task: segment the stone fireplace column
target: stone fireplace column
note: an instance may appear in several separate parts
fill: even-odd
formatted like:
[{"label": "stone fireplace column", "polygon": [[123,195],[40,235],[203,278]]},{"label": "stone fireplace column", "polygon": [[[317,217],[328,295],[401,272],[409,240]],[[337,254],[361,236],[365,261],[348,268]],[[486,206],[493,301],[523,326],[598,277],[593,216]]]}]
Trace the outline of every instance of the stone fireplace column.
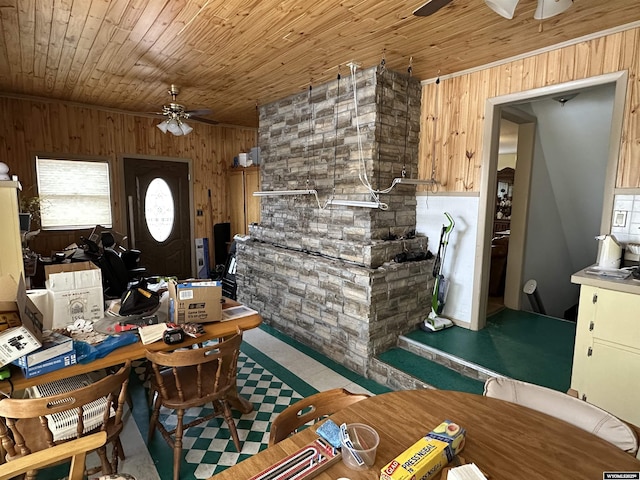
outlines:
[{"label": "stone fireplace column", "polygon": [[[416,328],[429,312],[431,295],[433,262],[429,260],[395,262],[401,255],[425,258],[428,239],[415,235],[416,215],[415,186],[400,184],[378,197],[385,209],[347,206],[324,206],[329,198],[368,201],[373,199],[362,181],[366,179],[374,190],[388,189],[404,169],[407,177],[417,178],[421,88],[418,81],[408,76],[374,67],[264,106],[260,108],[259,144],[261,149],[261,184],[264,191],[315,189],[318,195],[266,196],[261,198],[261,224],[250,226],[250,239],[236,244],[238,300],[260,312],[265,322],[366,377],[371,357],[395,345],[398,335]],[[357,103],[357,110],[354,101],[354,79]]]}]

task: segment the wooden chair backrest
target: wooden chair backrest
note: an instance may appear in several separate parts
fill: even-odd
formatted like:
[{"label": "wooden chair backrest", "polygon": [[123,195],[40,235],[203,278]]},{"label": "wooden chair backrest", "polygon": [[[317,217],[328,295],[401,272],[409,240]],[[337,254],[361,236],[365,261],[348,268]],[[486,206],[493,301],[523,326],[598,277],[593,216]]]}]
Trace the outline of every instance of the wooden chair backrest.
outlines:
[{"label": "wooden chair backrest", "polygon": [[[13,458],[32,453],[31,444],[36,440],[44,439],[48,447],[55,446],[54,434],[49,428],[46,415],[67,411],[77,408],[75,415],[77,419],[76,437],[81,437],[92,432],[85,432],[83,413],[88,404],[103,397],[107,399],[106,405],[100,430],[105,430],[109,420],[112,408],[115,412],[111,434],[120,433],[123,425],[122,418],[130,369],[130,362],[128,362],[115,373],[108,375],[100,380],[82,388],[60,394],[38,398],[16,399],[8,398],[0,401],[0,438],[9,458]],[[39,422],[24,422],[24,427],[20,420],[39,419]],[[32,428],[37,424],[38,428]],[[9,436],[7,430],[11,432]]]},{"label": "wooden chair backrest", "polygon": [[[168,368],[172,370],[177,393],[181,401],[192,400],[185,397],[183,385],[187,382],[195,382],[198,398],[202,398],[212,390],[219,393],[235,386],[235,381],[237,374],[237,362],[240,350],[240,345],[242,341],[242,332],[239,328],[235,334],[217,343],[198,348],[177,350],[170,352],[146,351],[146,357],[152,364],[155,382],[163,398],[169,398],[162,372]],[[211,372],[211,369],[215,369],[215,379],[213,385],[203,382],[205,371]],[[182,367],[195,367],[195,376],[194,369],[186,369]]]},{"label": "wooden chair backrest", "polygon": [[37,470],[49,466],[54,465],[68,458],[72,458],[68,478],[68,480],[81,480],[84,478],[85,466],[85,461],[87,453],[100,447],[106,443],[107,433],[102,431],[83,437],[49,448],[23,456],[12,461],[0,464],[0,478],[12,478],[32,470]]},{"label": "wooden chair backrest", "polygon": [[342,388],[338,388],[320,392],[298,401],[288,407],[279,414],[271,424],[269,441],[269,445],[273,445],[294,433],[301,427],[306,424],[311,422],[315,422],[336,412],[352,404],[369,397],[369,394],[354,394]]}]

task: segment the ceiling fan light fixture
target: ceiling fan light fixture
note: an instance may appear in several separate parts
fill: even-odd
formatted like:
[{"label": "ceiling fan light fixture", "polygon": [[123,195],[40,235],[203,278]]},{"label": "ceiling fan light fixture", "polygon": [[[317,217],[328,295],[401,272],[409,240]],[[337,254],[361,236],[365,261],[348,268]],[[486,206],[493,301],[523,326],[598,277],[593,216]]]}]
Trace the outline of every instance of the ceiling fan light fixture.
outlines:
[{"label": "ceiling fan light fixture", "polygon": [[485,0],[485,2],[489,8],[503,17],[508,19],[512,19],[514,15],[515,10],[519,0]]},{"label": "ceiling fan light fixture", "polygon": [[168,130],[169,122],[169,120],[165,120],[163,121],[157,125],[157,128],[161,130],[162,132],[166,134]]},{"label": "ceiling fan light fixture", "polygon": [[210,109],[186,110],[185,106],[177,103],[177,97],[179,90],[175,84],[172,84],[168,92],[172,98],[172,102],[163,106],[161,112],[153,112],[156,114],[162,115],[166,118],[156,126],[164,133],[169,132],[176,136],[186,135],[192,132],[194,128],[185,122],[186,119],[191,119],[202,123],[217,124],[217,121],[196,117],[200,115],[207,115],[211,113]]},{"label": "ceiling fan light fixture", "polygon": [[539,20],[546,19],[562,13],[571,7],[573,3],[573,0],[538,0],[537,8],[534,14],[534,19]]},{"label": "ceiling fan light fixture", "polygon": [[169,120],[167,130],[171,133],[176,136],[184,135],[183,134],[183,132],[181,128],[178,120],[174,118],[174,119]]},{"label": "ceiling fan light fixture", "polygon": [[193,128],[191,126],[184,122],[180,122],[180,128],[182,132],[183,135],[186,135],[192,132],[193,130]]}]

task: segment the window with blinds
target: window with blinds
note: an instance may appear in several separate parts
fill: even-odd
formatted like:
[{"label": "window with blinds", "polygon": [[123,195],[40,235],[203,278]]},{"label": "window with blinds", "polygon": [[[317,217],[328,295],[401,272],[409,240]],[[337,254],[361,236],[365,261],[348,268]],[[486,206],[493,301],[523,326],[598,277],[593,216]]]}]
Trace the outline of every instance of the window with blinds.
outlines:
[{"label": "window with blinds", "polygon": [[36,157],[36,170],[39,196],[40,200],[41,227],[46,230],[78,229],[93,227],[99,225],[111,228],[112,223],[110,177],[108,161],[85,161],[65,159],[56,159]]}]

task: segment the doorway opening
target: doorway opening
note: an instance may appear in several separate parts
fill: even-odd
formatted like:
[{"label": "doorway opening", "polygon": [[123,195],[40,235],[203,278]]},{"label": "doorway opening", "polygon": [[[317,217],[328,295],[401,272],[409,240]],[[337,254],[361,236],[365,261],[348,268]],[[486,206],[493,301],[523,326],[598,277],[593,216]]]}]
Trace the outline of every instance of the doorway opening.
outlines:
[{"label": "doorway opening", "polygon": [[[474,282],[470,328],[477,331],[486,325],[490,268],[490,256],[495,210],[500,122],[502,118],[523,115],[518,122],[518,151],[527,150],[531,152],[530,166],[519,156],[515,171],[504,299],[505,306],[516,310],[528,309],[522,288],[530,272],[543,276],[561,276],[570,289],[570,275],[595,260],[595,254],[584,252],[584,247],[572,248],[572,241],[579,237],[584,241],[591,241],[595,250],[598,246],[591,237],[609,231],[611,218],[627,81],[627,72],[614,73],[489,99],[486,106],[483,158],[485,162],[482,172]],[[608,84],[611,95],[609,120],[605,132],[602,172],[595,174],[590,165],[576,165],[567,179],[555,171],[547,171],[541,176],[534,168],[534,156],[544,155],[546,146],[536,133],[537,114],[530,104],[563,94],[587,91]],[[543,203],[537,196],[541,178],[547,180],[547,187],[559,197],[553,211],[539,207]],[[580,215],[571,209],[583,207],[586,201],[597,203],[597,209],[588,212],[595,223],[587,235]],[[578,182],[568,189],[569,182],[589,177],[600,177],[601,184],[600,191],[584,188]],[[547,156],[554,158],[546,165],[562,165],[569,156],[560,151]],[[556,144],[570,148],[567,133]],[[559,274],[553,269],[561,264],[565,270]],[[558,104],[557,108],[564,109],[571,105]],[[565,122],[560,130],[574,124]],[[587,258],[587,263],[575,266]],[[564,250],[555,248],[562,243]]]}]

